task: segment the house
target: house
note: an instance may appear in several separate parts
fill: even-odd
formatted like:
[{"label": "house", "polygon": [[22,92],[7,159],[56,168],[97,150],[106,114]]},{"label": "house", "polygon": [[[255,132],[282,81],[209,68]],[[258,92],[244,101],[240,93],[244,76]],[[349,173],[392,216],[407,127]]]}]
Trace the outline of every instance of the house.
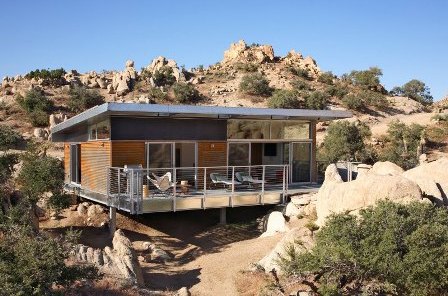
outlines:
[{"label": "house", "polygon": [[316,122],[352,117],[350,112],[328,110],[243,108],[210,106],[194,106],[118,103],[106,103],[90,109],[52,128],[52,142],[64,142],[65,188],[87,199],[92,200],[114,208],[135,214],[196,209],[220,208],[282,203],[288,193],[312,189],[317,180],[316,157]]}]

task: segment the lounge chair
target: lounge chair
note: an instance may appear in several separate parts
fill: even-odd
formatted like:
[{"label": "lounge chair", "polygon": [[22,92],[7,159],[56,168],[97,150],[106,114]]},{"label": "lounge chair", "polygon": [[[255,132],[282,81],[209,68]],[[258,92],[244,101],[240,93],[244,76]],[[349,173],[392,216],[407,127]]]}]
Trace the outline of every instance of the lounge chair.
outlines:
[{"label": "lounge chair", "polygon": [[167,191],[171,188],[172,188],[176,185],[171,180],[171,174],[172,173],[168,172],[167,173],[160,177],[152,173],[153,179],[148,175],[147,177],[150,182],[156,187],[159,193],[163,195],[167,195]]},{"label": "lounge chair", "polygon": [[249,173],[245,172],[236,172],[235,175],[236,179],[243,184],[245,183],[249,185],[250,188],[253,184],[255,184],[259,185],[264,183],[264,181],[252,177]]},{"label": "lounge chair", "polygon": [[228,176],[218,173],[210,173],[210,178],[211,180],[213,185],[223,184],[225,186],[229,186],[229,188],[233,185],[240,185],[242,184],[238,181],[234,180],[233,182],[226,177]]}]

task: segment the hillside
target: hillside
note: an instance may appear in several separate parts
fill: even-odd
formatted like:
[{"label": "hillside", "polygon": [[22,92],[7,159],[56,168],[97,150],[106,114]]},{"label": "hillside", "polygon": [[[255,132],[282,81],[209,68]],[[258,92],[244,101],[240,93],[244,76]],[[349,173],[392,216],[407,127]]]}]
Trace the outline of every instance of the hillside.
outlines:
[{"label": "hillside", "polygon": [[[397,119],[406,123],[416,122],[423,125],[436,124],[432,120],[434,111],[446,112],[446,100],[432,106],[426,106],[414,100],[400,96],[391,96],[378,81],[371,85],[361,85],[347,75],[338,78],[330,72],[323,72],[312,57],[303,57],[301,53],[292,50],[284,57],[276,56],[272,46],[255,44],[248,45],[243,41],[239,41],[226,50],[221,61],[207,67],[201,65],[188,70],[178,66],[177,62],[161,56],[156,58],[148,65],[138,70],[131,59],[126,62],[123,71],[117,72],[111,71],[80,73],[74,70],[42,74],[44,72],[34,71],[17,77],[5,77],[2,82],[0,101],[0,119],[2,123],[11,126],[19,131],[25,139],[36,138],[46,140],[49,136],[49,127],[78,113],[69,107],[71,90],[78,88],[92,90],[100,94],[106,102],[137,102],[142,103],[215,105],[226,106],[266,107],[272,105],[270,97],[278,95],[282,100],[286,97],[294,97],[294,101],[282,101],[278,107],[345,109],[350,106],[355,116],[350,120],[366,122],[371,128],[374,138],[385,133],[390,122]],[[35,90],[42,93],[54,103],[47,127],[41,126],[34,128],[27,113],[17,103],[16,96],[25,96],[28,90]],[[263,94],[256,91],[242,91],[240,85],[244,77],[258,75],[266,80],[270,89],[265,89]],[[351,106],[347,98],[351,95],[360,97],[367,93],[362,106]],[[321,123],[318,127],[318,141],[323,139],[327,125]]]}]

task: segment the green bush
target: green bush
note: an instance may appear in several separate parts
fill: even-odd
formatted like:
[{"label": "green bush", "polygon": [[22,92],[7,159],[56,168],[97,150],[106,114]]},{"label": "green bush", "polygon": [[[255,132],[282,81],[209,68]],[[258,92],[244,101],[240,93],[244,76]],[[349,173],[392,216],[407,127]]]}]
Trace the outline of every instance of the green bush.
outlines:
[{"label": "green bush", "polygon": [[343,76],[344,79],[349,81],[354,85],[370,90],[374,91],[378,91],[382,88],[380,84],[380,78],[382,75],[382,70],[376,67],[371,67],[367,70],[363,70],[359,71],[354,70],[347,74]]},{"label": "green bush", "polygon": [[409,169],[415,167],[418,163],[418,150],[420,145],[420,141],[423,136],[424,128],[423,126],[414,123],[409,126],[397,120],[390,123],[388,129],[386,137],[383,139],[385,143],[384,147],[379,152],[379,156],[380,160],[393,162],[405,169]]},{"label": "green bush", "polygon": [[104,103],[104,97],[96,90],[90,90],[82,86],[77,86],[69,90],[69,99],[68,106],[71,111],[76,112],[81,112],[93,107]]},{"label": "green bush", "polygon": [[10,127],[5,125],[0,125],[0,151],[7,151],[5,150],[16,148],[17,146],[20,142],[22,138],[18,132],[14,130]]},{"label": "green bush", "polygon": [[282,89],[280,90],[275,90],[272,96],[269,98],[268,102],[268,106],[271,108],[282,108],[286,109],[299,108],[300,106],[300,99],[297,92],[292,90],[286,90]]},{"label": "green bush", "polygon": [[327,133],[321,146],[319,151],[323,160],[330,162],[345,161],[363,161],[372,162],[372,156],[365,142],[371,135],[370,129],[366,124],[360,123],[351,123],[345,120],[346,121],[332,122],[328,128]]},{"label": "green bush", "polygon": [[357,96],[353,94],[348,94],[342,98],[342,102],[345,107],[351,110],[355,110],[359,111],[365,108],[364,101],[363,101]]},{"label": "green bush", "polygon": [[250,95],[267,96],[271,95],[272,91],[271,87],[269,86],[269,82],[265,76],[264,76],[260,73],[255,73],[253,74],[248,74],[242,77],[242,79],[239,85],[239,90],[242,92]]},{"label": "green bush", "polygon": [[300,79],[296,79],[291,82],[292,89],[293,88],[295,90],[311,90],[311,86],[306,82]]},{"label": "green bush", "polygon": [[16,98],[17,103],[28,113],[30,113],[36,110],[40,110],[46,112],[51,112],[53,106],[53,102],[45,96],[43,92],[35,89],[30,89],[32,90],[27,91],[23,98],[20,94]]},{"label": "green bush", "polygon": [[41,110],[36,110],[28,114],[28,116],[33,127],[45,127],[49,125],[49,116],[45,111]]},{"label": "green bush", "polygon": [[448,241],[448,211],[444,208],[436,208],[431,205],[417,202],[405,205],[384,201],[375,206],[360,211],[360,217],[348,214],[333,215],[328,218],[324,227],[317,233],[315,246],[308,252],[300,253],[292,246],[288,247],[286,255],[281,258],[280,264],[286,275],[299,279],[314,279],[320,295],[445,295],[448,290],[448,257],[447,253]]},{"label": "green bush", "polygon": [[177,83],[173,85],[173,87],[174,97],[176,101],[177,102],[182,104],[191,103],[197,102],[200,98],[200,94],[196,88],[191,84],[183,83]]},{"label": "green bush", "polygon": [[332,97],[339,98],[337,99],[342,99],[344,96],[348,94],[348,90],[347,87],[340,83],[337,84],[329,86],[325,89],[325,92]]},{"label": "green bush", "polygon": [[156,87],[152,88],[151,87],[148,91],[148,95],[152,100],[156,101],[160,101],[162,102],[166,100],[168,96],[167,93],[163,92],[163,91]]},{"label": "green bush", "polygon": [[308,70],[303,68],[291,66],[287,69],[294,75],[308,80],[312,80],[312,78]]},{"label": "green bush", "polygon": [[361,110],[369,107],[373,107],[377,109],[386,109],[390,105],[388,99],[383,94],[376,92],[365,90],[356,93],[347,95],[342,98],[342,102],[344,106],[352,110]]},{"label": "green bush", "polygon": [[314,109],[321,110],[326,108],[327,107],[327,103],[329,99],[328,95],[326,93],[319,91],[314,91],[305,96],[305,107],[308,109]]},{"label": "green bush", "polygon": [[324,72],[320,74],[317,80],[322,83],[329,84],[327,85],[331,85],[333,84],[333,80],[336,78],[334,74],[330,71],[326,72]]},{"label": "green bush", "polygon": [[176,79],[173,75],[173,69],[167,66],[163,66],[158,70],[155,71],[152,77],[156,86],[169,86],[173,85],[176,81]]},{"label": "green bush", "polygon": [[0,155],[0,185],[1,189],[0,190],[0,195],[3,188],[4,190],[4,184],[10,180],[14,171],[15,171],[14,167],[18,162],[18,158],[17,154],[3,153],[5,154]]},{"label": "green bush", "polygon": [[66,71],[62,68],[58,68],[60,69],[51,69],[53,70],[45,69],[36,69],[35,71],[31,71],[25,75],[25,78],[30,79],[34,78],[35,79],[58,79],[62,77],[66,74]]},{"label": "green bush", "polygon": [[254,63],[242,63],[240,62],[235,65],[235,67],[236,69],[241,71],[249,73],[250,72],[257,72],[259,67],[260,66]]},{"label": "green bush", "polygon": [[389,92],[393,95],[399,95],[408,97],[423,104],[427,105],[433,103],[433,98],[428,87],[421,80],[413,79],[406,83],[401,87],[395,87]]}]

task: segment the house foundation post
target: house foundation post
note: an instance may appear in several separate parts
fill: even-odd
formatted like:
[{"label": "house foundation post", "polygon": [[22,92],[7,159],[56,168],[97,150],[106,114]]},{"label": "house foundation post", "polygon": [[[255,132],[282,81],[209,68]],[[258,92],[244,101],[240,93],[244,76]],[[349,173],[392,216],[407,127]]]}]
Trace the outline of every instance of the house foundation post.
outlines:
[{"label": "house foundation post", "polygon": [[218,224],[222,225],[225,225],[226,223],[226,208],[220,208],[220,223]]},{"label": "house foundation post", "polygon": [[116,230],[116,208],[114,207],[110,207],[109,214],[109,226],[110,236],[113,237]]}]

